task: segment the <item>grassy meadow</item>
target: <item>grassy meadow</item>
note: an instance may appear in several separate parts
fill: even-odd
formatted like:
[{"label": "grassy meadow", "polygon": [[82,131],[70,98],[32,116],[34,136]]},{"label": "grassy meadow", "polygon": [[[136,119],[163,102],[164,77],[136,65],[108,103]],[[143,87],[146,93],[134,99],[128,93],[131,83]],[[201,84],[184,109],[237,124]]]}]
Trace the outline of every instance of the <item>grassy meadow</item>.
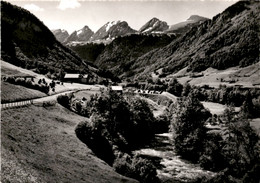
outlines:
[{"label": "grassy meadow", "polygon": [[76,182],[80,183],[104,182],[136,182],[133,180],[122,176],[114,172],[106,163],[95,157],[92,151],[76,137],[74,130],[76,125],[80,122],[88,119],[80,116],[64,108],[58,105],[45,108],[33,106],[3,110],[1,117],[1,134],[2,146],[1,151],[2,160],[1,164],[2,182]]},{"label": "grassy meadow", "polygon": [[27,100],[42,97],[47,96],[46,94],[37,90],[30,89],[19,85],[16,85],[5,82],[1,82],[1,103],[5,103],[17,101],[22,100]]}]

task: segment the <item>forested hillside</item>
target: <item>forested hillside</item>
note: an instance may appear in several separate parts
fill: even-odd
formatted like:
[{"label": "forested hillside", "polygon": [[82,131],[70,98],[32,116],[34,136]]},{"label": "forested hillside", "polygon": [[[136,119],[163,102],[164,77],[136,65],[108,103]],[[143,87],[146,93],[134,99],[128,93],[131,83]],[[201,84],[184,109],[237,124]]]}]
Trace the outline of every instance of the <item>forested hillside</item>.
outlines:
[{"label": "forested hillside", "polygon": [[1,0],[1,58],[6,61],[18,66],[29,69],[33,69],[37,72],[42,74],[51,73],[57,73],[62,71],[71,72],[76,72],[80,71],[82,72],[89,73],[88,69],[88,65],[83,62],[73,51],[67,48],[57,41],[51,31],[38,19],[28,11]]},{"label": "forested hillside", "polygon": [[82,59],[87,60],[92,63],[94,63],[97,58],[102,52],[105,48],[105,45],[102,43],[99,44],[95,43],[90,43],[86,44],[75,44],[77,45],[68,44],[67,47],[68,47],[77,53]]},{"label": "forested hillside", "polygon": [[142,35],[132,34],[132,35],[121,37],[116,38],[112,43],[107,46],[104,50],[98,57],[95,64],[104,69],[107,69],[116,74],[127,77],[132,76],[133,73],[131,67],[134,63],[135,65],[135,60],[139,57],[152,50],[165,46],[171,42],[175,37],[174,35],[170,36],[165,34],[161,35]]},{"label": "forested hillside", "polygon": [[[194,72],[198,71],[202,71],[210,67],[218,69],[224,69],[235,66],[240,66],[242,67],[250,65],[259,61],[259,41],[260,33],[259,29],[260,15],[260,3],[258,2],[241,1],[231,6],[221,13],[217,15],[211,20],[206,21],[196,27],[194,27],[188,32],[186,34],[175,40],[170,44],[158,50],[154,50],[139,58],[135,62],[129,69],[139,75],[139,78],[145,78],[157,69],[162,69],[165,75],[173,73],[187,66],[189,71],[190,70]],[[144,71],[141,74],[140,71]]]}]

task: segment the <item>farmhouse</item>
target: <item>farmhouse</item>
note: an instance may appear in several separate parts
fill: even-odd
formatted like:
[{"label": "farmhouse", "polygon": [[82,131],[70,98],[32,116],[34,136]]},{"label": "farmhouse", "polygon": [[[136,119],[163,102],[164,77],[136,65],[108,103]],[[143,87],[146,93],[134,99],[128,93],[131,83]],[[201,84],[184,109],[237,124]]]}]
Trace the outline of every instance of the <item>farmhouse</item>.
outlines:
[{"label": "farmhouse", "polygon": [[69,82],[84,83],[88,83],[88,76],[86,73],[85,75],[81,74],[75,74],[69,73],[71,74],[65,74],[64,78],[63,79],[64,82]]},{"label": "farmhouse", "polygon": [[123,92],[123,87],[121,86],[111,86],[111,90],[115,92],[120,93],[122,94]]}]

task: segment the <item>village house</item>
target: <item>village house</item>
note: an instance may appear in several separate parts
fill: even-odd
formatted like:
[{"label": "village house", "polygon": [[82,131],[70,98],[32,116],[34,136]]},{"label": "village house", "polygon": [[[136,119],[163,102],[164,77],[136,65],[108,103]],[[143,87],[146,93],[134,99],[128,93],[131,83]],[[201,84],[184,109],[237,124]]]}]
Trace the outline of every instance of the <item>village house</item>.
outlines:
[{"label": "village house", "polygon": [[88,76],[86,73],[85,75],[81,74],[76,74],[68,73],[70,74],[65,74],[64,79],[63,77],[63,82],[70,82],[74,83],[72,82],[79,83],[88,83]]},{"label": "village house", "polygon": [[123,92],[123,87],[121,86],[111,86],[111,90],[117,93],[118,93],[122,94]]}]

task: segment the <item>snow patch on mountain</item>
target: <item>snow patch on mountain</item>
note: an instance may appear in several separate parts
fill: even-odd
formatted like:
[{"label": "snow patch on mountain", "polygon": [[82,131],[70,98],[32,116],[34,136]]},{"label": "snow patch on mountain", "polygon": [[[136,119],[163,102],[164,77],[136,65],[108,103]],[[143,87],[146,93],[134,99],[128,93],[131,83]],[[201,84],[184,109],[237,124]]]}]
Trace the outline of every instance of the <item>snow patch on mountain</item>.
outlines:
[{"label": "snow patch on mountain", "polygon": [[77,35],[81,34],[83,32],[82,29],[77,31]]},{"label": "snow patch on mountain", "polygon": [[121,22],[119,19],[118,21],[116,21],[108,22],[106,26],[106,32],[113,26]]}]

